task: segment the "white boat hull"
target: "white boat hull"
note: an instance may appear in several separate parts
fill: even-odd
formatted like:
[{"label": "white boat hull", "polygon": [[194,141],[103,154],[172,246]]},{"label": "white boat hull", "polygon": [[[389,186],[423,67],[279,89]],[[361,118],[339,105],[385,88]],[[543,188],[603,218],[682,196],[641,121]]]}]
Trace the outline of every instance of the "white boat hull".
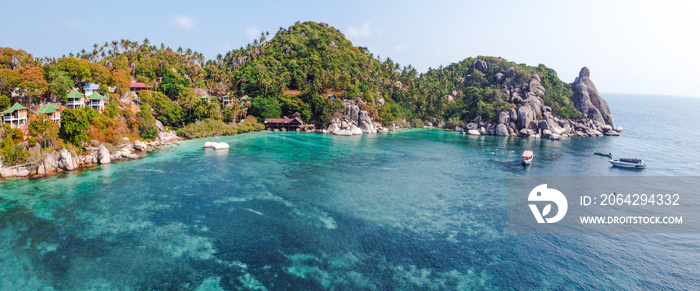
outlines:
[{"label": "white boat hull", "polygon": [[636,163],[622,162],[618,160],[609,160],[610,163],[615,167],[634,168],[646,168],[646,166],[644,163],[640,162],[641,163]]},{"label": "white boat hull", "polygon": [[529,160],[522,160],[522,164],[525,165],[530,165],[532,163],[532,159],[527,159]]}]

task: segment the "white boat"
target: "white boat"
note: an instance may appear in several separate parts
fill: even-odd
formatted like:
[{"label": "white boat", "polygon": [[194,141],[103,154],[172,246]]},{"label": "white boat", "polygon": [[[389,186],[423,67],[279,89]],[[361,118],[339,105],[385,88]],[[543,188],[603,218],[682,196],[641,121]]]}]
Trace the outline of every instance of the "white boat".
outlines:
[{"label": "white boat", "polygon": [[615,167],[636,168],[643,169],[641,168],[646,168],[646,166],[643,161],[642,159],[638,159],[621,158],[613,160],[613,159],[609,160],[609,162]]},{"label": "white boat", "polygon": [[525,165],[530,165],[532,162],[534,156],[532,151],[530,150],[525,150],[522,155],[522,164]]}]

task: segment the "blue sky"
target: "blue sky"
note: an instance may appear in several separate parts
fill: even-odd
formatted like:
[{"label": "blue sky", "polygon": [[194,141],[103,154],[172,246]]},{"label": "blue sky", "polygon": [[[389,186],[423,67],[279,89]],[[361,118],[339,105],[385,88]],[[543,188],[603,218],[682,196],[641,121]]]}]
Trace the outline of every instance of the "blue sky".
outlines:
[{"label": "blue sky", "polygon": [[700,62],[700,1],[405,1],[397,2],[373,1],[172,1],[14,1],[0,0],[0,46],[23,49],[35,55],[56,57],[83,49],[90,50],[93,44],[124,38],[141,42],[146,36],[154,44],[162,43],[175,49],[180,46],[202,52],[207,59],[247,44],[262,31],[273,33],[298,21],[326,22],[342,31],[355,45],[368,47],[375,56],[388,57],[404,65],[411,64],[421,71],[480,55],[500,56],[512,61],[533,65],[544,64],[555,69],[563,81],[572,82],[582,66],[591,68],[591,77],[601,92],[691,96],[700,96],[695,88]]}]

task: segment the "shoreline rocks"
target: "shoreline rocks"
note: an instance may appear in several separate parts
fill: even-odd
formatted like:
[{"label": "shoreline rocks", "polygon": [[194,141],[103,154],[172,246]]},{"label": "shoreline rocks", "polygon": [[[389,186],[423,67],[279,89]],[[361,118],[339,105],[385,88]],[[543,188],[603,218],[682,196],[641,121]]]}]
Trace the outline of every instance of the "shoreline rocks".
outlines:
[{"label": "shoreline rocks", "polygon": [[134,160],[142,157],[137,153],[144,153],[150,150],[163,147],[184,140],[173,133],[164,131],[166,139],[161,139],[159,136],[155,141],[149,142],[137,140],[132,143],[128,139],[122,144],[115,147],[112,152],[105,145],[95,141],[91,141],[90,145],[85,148],[85,153],[81,155],[72,152],[65,148],[48,153],[43,153],[43,160],[38,163],[7,167],[0,164],[0,177],[7,178],[19,177],[24,178],[45,177],[65,171],[70,171],[79,170],[98,165],[103,165],[125,160]]},{"label": "shoreline rocks", "polygon": [[331,122],[326,130],[320,132],[343,136],[348,136],[388,132],[388,129],[380,126],[376,126],[366,110],[360,110],[359,106],[353,100],[343,100],[345,106],[342,112],[342,118],[334,118]]}]

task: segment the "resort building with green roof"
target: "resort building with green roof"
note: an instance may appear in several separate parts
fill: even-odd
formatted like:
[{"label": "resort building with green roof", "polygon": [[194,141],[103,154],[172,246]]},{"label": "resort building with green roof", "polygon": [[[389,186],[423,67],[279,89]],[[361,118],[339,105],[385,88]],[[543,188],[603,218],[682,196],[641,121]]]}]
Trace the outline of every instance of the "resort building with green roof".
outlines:
[{"label": "resort building with green roof", "polygon": [[49,103],[42,107],[37,113],[46,115],[48,118],[60,125],[60,118],[61,113],[59,109],[58,109],[53,105]]},{"label": "resort building with green roof", "polygon": [[27,122],[28,113],[28,109],[16,102],[13,106],[2,112],[3,118],[3,123],[9,123],[12,128],[18,128],[25,125]]},{"label": "resort building with green roof", "polygon": [[89,101],[89,107],[101,112],[104,110],[105,106],[105,101],[107,98],[100,94],[96,92],[94,93],[93,93],[88,97]]},{"label": "resort building with green roof", "polygon": [[77,91],[79,90],[73,89],[67,96],[67,98],[66,107],[72,109],[78,108],[82,108],[85,106],[84,95],[81,93]]},{"label": "resort building with green roof", "polygon": [[227,94],[221,97],[222,101],[223,104],[227,106],[231,104],[233,104],[235,98],[230,95],[231,94]]}]

